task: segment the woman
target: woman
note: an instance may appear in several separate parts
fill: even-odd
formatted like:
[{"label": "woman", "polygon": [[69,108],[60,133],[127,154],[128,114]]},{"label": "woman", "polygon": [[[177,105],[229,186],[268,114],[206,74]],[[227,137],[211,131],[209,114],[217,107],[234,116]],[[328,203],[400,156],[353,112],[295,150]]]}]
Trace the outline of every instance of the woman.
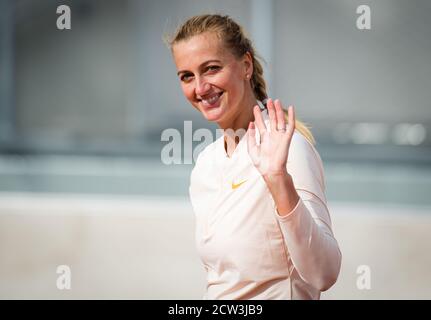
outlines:
[{"label": "woman", "polygon": [[[215,15],[199,15],[191,18],[181,25],[169,43],[177,69],[183,92],[188,101],[209,121],[216,122],[224,134],[200,153],[191,175],[190,198],[196,217],[196,240],[198,251],[207,273],[207,289],[204,299],[320,299],[320,291],[325,291],[333,285],[338,277],[341,261],[341,255],[337,242],[332,233],[330,216],[326,203],[322,162],[313,145],[314,141],[311,133],[304,124],[295,119],[293,107],[289,107],[287,125],[281,102],[277,100],[267,99],[262,67],[256,57],[255,50],[239,25],[227,16]],[[261,111],[259,103],[265,104]]]}]

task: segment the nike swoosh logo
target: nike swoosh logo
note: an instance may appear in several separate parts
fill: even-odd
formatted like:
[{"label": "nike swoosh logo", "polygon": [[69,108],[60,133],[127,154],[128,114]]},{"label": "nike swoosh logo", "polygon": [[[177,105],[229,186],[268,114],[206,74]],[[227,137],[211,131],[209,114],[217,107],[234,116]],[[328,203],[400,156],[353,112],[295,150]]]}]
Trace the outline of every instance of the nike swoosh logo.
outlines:
[{"label": "nike swoosh logo", "polygon": [[232,184],[232,189],[236,189],[237,188],[247,181],[248,180],[245,180],[241,182],[237,184],[236,185],[233,181]]}]

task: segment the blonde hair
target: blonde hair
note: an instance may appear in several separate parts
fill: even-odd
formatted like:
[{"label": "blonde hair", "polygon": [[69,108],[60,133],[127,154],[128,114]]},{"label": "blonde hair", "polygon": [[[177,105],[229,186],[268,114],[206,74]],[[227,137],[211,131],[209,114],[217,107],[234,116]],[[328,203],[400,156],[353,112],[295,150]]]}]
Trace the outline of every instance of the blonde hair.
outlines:
[{"label": "blonde hair", "polygon": [[[246,36],[243,28],[227,15],[210,14],[192,16],[180,26],[172,37],[165,37],[165,41],[172,51],[174,44],[205,32],[214,32],[220,38],[235,57],[240,58],[249,51],[252,58],[253,66],[253,73],[251,77],[251,85],[256,99],[266,105],[267,96],[266,87],[266,83],[263,76],[263,67],[250,40]],[[315,140],[310,130],[307,125],[299,120],[295,120],[295,127],[311,144],[315,144]],[[287,122],[287,117],[288,111],[283,108]]]}]

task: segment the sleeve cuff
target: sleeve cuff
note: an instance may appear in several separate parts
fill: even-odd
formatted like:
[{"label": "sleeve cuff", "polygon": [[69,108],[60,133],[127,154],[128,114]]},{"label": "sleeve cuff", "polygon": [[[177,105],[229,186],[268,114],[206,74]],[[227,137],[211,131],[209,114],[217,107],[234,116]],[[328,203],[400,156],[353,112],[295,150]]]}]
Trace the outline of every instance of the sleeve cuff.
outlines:
[{"label": "sleeve cuff", "polygon": [[275,213],[278,219],[282,221],[289,219],[293,216],[295,215],[295,213],[300,210],[298,210],[302,201],[301,197],[299,197],[299,199],[297,203],[293,209],[288,213],[287,214],[282,216],[279,214],[277,206],[275,206]]}]

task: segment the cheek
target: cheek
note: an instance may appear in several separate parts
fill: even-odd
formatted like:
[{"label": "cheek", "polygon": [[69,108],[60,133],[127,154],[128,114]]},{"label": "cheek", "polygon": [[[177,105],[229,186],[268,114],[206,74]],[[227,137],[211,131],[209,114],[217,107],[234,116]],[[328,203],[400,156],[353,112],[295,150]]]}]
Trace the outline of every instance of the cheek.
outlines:
[{"label": "cheek", "polygon": [[188,100],[192,100],[193,98],[193,88],[192,90],[191,86],[185,85],[183,83],[182,88],[182,90],[184,95]]},{"label": "cheek", "polygon": [[243,85],[240,79],[239,80],[236,73],[230,73],[223,78],[223,87],[224,87],[230,91],[231,95],[241,95],[243,90],[242,85],[243,87]]},{"label": "cheek", "polygon": [[230,79],[229,83],[227,84],[230,89],[231,96],[233,96],[236,98],[238,98],[242,96],[243,92],[243,87],[240,81],[234,79]]}]

